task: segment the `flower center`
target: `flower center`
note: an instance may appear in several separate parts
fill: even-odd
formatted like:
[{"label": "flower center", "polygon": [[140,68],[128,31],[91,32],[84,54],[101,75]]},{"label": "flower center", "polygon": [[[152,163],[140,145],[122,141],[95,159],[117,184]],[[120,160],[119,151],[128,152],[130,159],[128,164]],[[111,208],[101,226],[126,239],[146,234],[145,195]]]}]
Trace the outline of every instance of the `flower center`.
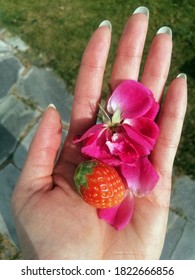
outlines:
[{"label": "flower center", "polygon": [[119,107],[119,105],[116,109],[113,115],[111,116],[110,117],[107,113],[99,103],[99,106],[102,119],[105,125],[105,127],[112,129],[113,133],[114,131],[123,121],[123,119],[121,117],[121,112]]}]

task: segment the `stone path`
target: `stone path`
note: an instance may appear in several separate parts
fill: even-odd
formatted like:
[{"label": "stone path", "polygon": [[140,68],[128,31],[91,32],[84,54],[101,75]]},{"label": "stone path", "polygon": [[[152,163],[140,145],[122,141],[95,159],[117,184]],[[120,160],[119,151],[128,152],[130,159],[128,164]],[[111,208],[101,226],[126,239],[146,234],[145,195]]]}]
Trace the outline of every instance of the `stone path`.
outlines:
[{"label": "stone path", "polygon": [[[72,104],[72,95],[68,94],[65,85],[62,80],[55,75],[52,70],[39,68],[32,66],[25,67],[19,58],[29,48],[19,37],[14,37],[4,29],[0,29],[0,34],[0,259],[16,259],[21,258],[18,241],[16,233],[10,205],[10,196],[15,183],[19,175],[32,138],[43,113],[48,104],[54,103],[61,115],[63,124],[63,135],[66,136]],[[195,232],[195,205],[194,201],[195,195],[195,182],[188,177],[184,177],[177,179],[174,185],[171,201],[169,220],[164,248],[162,254],[161,259],[195,259],[195,244],[194,240]]]},{"label": "stone path", "polygon": [[28,47],[20,38],[11,36],[4,28],[0,32],[0,259],[13,258],[17,258],[19,245],[16,233],[10,205],[10,198],[12,190],[18,177],[27,153],[29,145],[43,113],[50,103],[54,103],[61,115],[63,127],[63,135],[65,139],[70,118],[70,114],[72,105],[72,95],[67,93],[64,82],[60,79],[49,69],[43,69],[32,66],[25,67],[19,59]]}]

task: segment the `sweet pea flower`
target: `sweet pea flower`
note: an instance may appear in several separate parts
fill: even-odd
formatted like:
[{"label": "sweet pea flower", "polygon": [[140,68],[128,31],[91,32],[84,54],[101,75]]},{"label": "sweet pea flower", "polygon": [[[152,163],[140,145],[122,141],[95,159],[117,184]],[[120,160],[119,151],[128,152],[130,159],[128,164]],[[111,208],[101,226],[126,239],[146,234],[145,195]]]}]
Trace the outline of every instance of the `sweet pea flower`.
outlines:
[{"label": "sweet pea flower", "polygon": [[98,209],[98,217],[105,220],[110,224],[119,230],[123,229],[129,222],[133,213],[134,201],[134,196],[140,197],[150,193],[158,181],[159,177],[148,158],[148,156],[153,149],[159,133],[158,125],[154,121],[159,110],[159,105],[155,100],[152,92],[142,84],[133,80],[126,80],[117,86],[108,101],[107,106],[107,113],[102,108],[104,122],[95,125],[88,130],[81,136],[75,136],[74,143],[82,141],[83,145],[81,151],[85,157],[99,160],[115,167],[126,184],[127,189],[127,193],[125,198],[121,204],[112,208],[102,209]]}]

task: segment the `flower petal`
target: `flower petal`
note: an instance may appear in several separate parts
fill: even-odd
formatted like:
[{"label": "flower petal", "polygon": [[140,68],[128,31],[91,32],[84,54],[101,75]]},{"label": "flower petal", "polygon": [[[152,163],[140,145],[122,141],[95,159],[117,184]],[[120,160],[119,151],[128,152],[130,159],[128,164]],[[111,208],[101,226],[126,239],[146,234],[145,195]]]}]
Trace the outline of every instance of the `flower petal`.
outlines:
[{"label": "flower petal", "polygon": [[109,157],[110,158],[111,156],[109,152],[108,148],[105,143],[107,138],[107,136],[106,138],[108,132],[107,129],[102,129],[99,133],[91,135],[91,136],[84,139],[83,144],[81,151],[84,155],[94,158],[101,159]]},{"label": "flower petal", "polygon": [[157,183],[159,179],[159,175],[158,175],[150,161],[149,161],[147,157],[143,157],[145,158],[140,158],[135,166],[131,166],[126,164],[124,164],[119,167],[120,169],[120,173],[122,174],[126,181],[129,188],[130,188],[134,195],[140,197],[149,193],[150,193]]},{"label": "flower petal", "polygon": [[119,85],[113,92],[108,102],[107,109],[109,113],[113,114],[117,108],[120,108],[121,113],[123,119],[128,118],[132,119],[140,117],[146,114],[152,107],[154,102],[154,98],[152,92],[142,84],[136,81],[132,80],[126,80],[120,84]]},{"label": "flower petal", "polygon": [[158,104],[155,100],[151,108],[144,116],[145,117],[150,119],[153,120],[155,119],[159,111],[160,106],[159,103]]},{"label": "flower petal", "polygon": [[123,133],[114,133],[114,134],[111,139],[111,141],[107,141],[106,144],[109,149],[109,150],[112,155],[112,156],[117,157],[119,158],[121,162],[132,163],[136,161],[139,156],[139,155],[136,150],[133,146],[128,140],[125,134]]},{"label": "flower petal", "polygon": [[151,143],[151,141],[148,141],[147,137],[143,137],[143,136],[140,132],[133,128],[134,127],[127,124],[125,124],[124,122],[123,127],[127,134],[130,139],[130,141],[132,140],[136,143],[142,146],[146,149],[152,150],[153,149],[153,145],[155,144]]},{"label": "flower petal", "polygon": [[103,124],[97,124],[95,125],[90,128],[81,136],[75,136],[73,140],[73,143],[77,143],[84,140],[85,139],[90,137],[95,134],[96,134],[98,138],[98,136],[101,132],[104,128],[105,129]]},{"label": "flower petal", "polygon": [[131,126],[144,138],[147,142],[151,144],[151,148],[149,149],[152,149],[155,144],[159,134],[159,129],[156,123],[148,118],[142,117],[141,118],[132,120]]},{"label": "flower petal", "polygon": [[104,219],[107,223],[114,227],[118,230],[121,230],[126,227],[129,223],[133,213],[134,205],[134,201],[132,193],[129,190],[124,200],[121,203],[121,204],[112,208],[100,209],[97,210],[98,216],[100,219]]}]

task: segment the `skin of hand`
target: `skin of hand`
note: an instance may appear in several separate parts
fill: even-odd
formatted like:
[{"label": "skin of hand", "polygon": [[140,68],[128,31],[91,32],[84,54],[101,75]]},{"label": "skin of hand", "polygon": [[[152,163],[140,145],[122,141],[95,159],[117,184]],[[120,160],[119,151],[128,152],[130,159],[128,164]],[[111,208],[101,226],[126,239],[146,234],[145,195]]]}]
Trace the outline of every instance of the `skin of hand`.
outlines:
[{"label": "skin of hand", "polygon": [[[102,82],[111,40],[111,29],[107,26],[103,25],[94,32],[84,52],[76,84],[70,126],[68,134],[57,161],[56,160],[62,137],[62,128],[61,121],[58,111],[50,106],[45,112],[30,146],[25,163],[12,195],[12,202],[18,236],[20,241],[23,258],[28,259],[140,259],[159,259],[163,247],[168,217],[171,188],[172,168],[182,129],[187,103],[187,86],[186,79],[179,77],[174,79],[170,84],[157,121],[160,129],[160,134],[150,159],[160,177],[157,187],[149,195],[135,200],[135,207],[133,216],[128,226],[123,231],[118,231],[97,217],[96,209],[85,203],[75,190],[73,176],[77,165],[83,160],[80,150],[80,146],[72,144],[73,137],[84,132],[96,122],[98,106],[101,96]],[[148,25],[148,16],[143,13],[136,13],[129,17],[120,40],[110,80],[112,90],[124,79],[138,79],[140,66]],[[142,76],[140,81],[154,93],[156,100],[160,102],[169,71],[172,49],[172,35],[161,33],[154,36],[145,64]]]}]

